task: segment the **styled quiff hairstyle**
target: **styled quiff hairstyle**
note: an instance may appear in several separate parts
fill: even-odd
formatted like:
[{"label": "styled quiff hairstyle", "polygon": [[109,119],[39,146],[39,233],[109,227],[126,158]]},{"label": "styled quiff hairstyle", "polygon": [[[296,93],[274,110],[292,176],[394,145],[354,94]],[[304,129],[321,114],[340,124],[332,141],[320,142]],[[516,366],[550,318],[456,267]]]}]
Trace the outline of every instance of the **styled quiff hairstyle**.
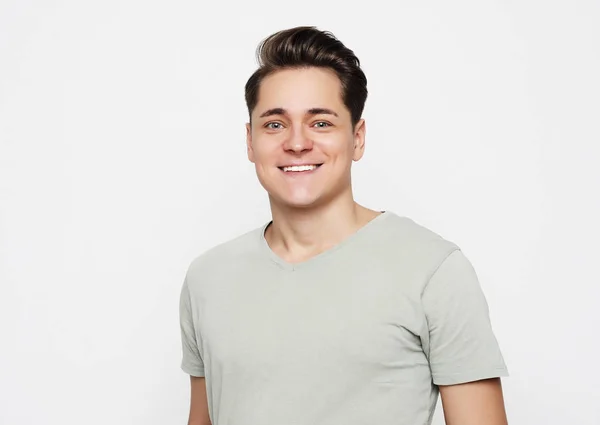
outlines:
[{"label": "styled quiff hairstyle", "polygon": [[327,31],[321,31],[311,26],[302,26],[276,32],[265,39],[259,44],[256,52],[259,68],[254,72],[245,85],[245,99],[250,117],[258,102],[258,96],[260,85],[263,79],[274,72],[284,69],[295,69],[313,67],[328,68],[334,71],[341,82],[342,96],[343,102],[350,112],[353,127],[361,118],[367,97],[367,79],[360,67],[360,63],[353,51],[348,48],[331,33]]}]

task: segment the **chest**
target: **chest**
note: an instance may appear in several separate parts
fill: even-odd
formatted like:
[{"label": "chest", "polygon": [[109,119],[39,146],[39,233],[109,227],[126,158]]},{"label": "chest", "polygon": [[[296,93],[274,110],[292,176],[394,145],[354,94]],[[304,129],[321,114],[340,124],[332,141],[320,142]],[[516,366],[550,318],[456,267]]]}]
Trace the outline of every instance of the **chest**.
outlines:
[{"label": "chest", "polygon": [[346,374],[350,371],[376,376],[425,361],[421,347],[420,333],[423,324],[418,302],[410,293],[411,282],[398,281],[398,275],[363,269],[359,271],[353,270],[313,273],[293,272],[289,273],[279,272],[264,273],[261,279],[230,278],[218,283],[206,298],[198,319],[204,362],[223,373],[266,375],[277,374],[294,380],[294,374],[314,373],[319,375]]}]

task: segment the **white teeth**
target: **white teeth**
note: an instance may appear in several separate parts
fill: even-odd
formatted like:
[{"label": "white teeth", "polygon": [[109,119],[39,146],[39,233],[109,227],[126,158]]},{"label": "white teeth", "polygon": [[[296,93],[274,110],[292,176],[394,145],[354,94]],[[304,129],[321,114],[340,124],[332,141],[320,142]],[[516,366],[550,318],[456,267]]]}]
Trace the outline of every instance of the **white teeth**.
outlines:
[{"label": "white teeth", "polygon": [[286,172],[293,172],[310,171],[315,169],[318,167],[315,165],[303,165],[299,166],[291,166],[283,167],[283,171]]}]

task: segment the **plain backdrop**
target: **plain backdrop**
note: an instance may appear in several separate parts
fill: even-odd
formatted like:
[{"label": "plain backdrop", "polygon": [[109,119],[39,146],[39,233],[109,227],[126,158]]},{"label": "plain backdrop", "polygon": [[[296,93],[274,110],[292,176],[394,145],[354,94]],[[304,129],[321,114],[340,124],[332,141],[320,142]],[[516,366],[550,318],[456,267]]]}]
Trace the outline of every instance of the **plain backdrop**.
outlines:
[{"label": "plain backdrop", "polygon": [[[244,84],[255,68],[255,47],[269,33],[296,25],[313,25],[333,32],[358,55],[369,80],[366,155],[352,170],[356,200],[372,208],[390,210],[411,218],[459,245],[474,264],[489,302],[493,325],[512,376],[503,381],[510,424],[600,425],[599,361],[600,163],[600,3],[596,1],[511,1],[359,2],[337,1],[208,3],[197,1],[81,1],[1,0],[0,5],[0,425],[57,424],[148,425],[185,424],[188,406],[188,377],[179,369],[181,352],[178,318],[179,293],[188,264],[205,250],[270,220],[267,197],[246,157]],[[434,423],[444,423],[440,405]]]}]

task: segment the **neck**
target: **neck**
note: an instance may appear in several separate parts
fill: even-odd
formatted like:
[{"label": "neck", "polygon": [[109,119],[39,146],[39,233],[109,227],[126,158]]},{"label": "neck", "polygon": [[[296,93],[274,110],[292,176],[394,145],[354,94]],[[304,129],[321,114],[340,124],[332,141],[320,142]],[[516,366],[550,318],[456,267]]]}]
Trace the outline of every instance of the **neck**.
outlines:
[{"label": "neck", "polygon": [[271,208],[273,220],[264,236],[272,250],[278,255],[287,261],[294,262],[300,262],[320,253],[334,246],[355,232],[380,213],[379,212],[368,209],[355,202],[350,192],[350,196],[342,196],[324,205],[310,208],[293,208],[279,205],[271,200]]}]

